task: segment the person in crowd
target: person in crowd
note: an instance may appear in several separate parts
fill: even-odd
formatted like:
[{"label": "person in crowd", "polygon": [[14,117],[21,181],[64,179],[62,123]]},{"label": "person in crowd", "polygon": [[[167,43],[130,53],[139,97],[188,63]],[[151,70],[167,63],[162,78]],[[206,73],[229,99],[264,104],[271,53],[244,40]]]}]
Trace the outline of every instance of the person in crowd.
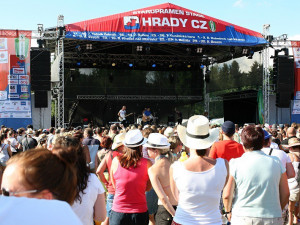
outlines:
[{"label": "person in crowd", "polygon": [[278,149],[274,149],[271,147],[272,135],[270,134],[265,130],[263,130],[264,134],[264,139],[263,148],[261,149],[265,154],[275,156],[279,158],[282,163],[283,166],[286,170],[287,179],[295,177],[295,171],[293,167],[292,163],[289,156],[283,151]]},{"label": "person in crowd", "polygon": [[205,116],[199,115],[190,116],[186,127],[179,125],[177,128],[178,135],[183,144],[190,149],[190,157],[182,163],[178,161],[172,164],[170,168],[170,183],[172,192],[178,203],[172,225],[183,225],[187,224],[192,225],[200,224],[215,225],[222,225],[221,215],[219,208],[219,203],[221,192],[226,183],[228,175],[228,162],[221,158],[214,159],[207,156],[210,147],[218,138],[219,132],[218,127],[209,131],[209,121]]},{"label": "person in crowd", "polygon": [[[149,225],[155,225],[155,218],[154,218],[158,208],[158,197],[154,189],[152,187],[150,190],[146,192],[146,197],[147,205],[149,216]],[[151,161],[152,164],[156,163],[155,162],[155,160],[148,155],[148,152],[146,147],[144,145],[142,148],[142,153],[143,157]],[[148,138],[150,134],[154,132],[152,128],[151,127],[147,127],[143,129],[142,133],[144,138]]]},{"label": "person in crowd", "polygon": [[[103,225],[109,225],[109,217],[111,210],[113,202],[115,191],[114,187],[113,187],[110,175],[111,166],[113,158],[120,156],[123,154],[124,147],[123,142],[125,138],[125,133],[121,133],[116,136],[113,143],[112,148],[114,150],[107,153],[97,169],[96,173],[104,184],[106,186],[107,190],[106,208],[107,214],[105,221],[104,220]],[[108,172],[108,179],[106,178],[104,174],[105,170],[109,171]]]},{"label": "person in crowd", "polygon": [[166,136],[168,138],[174,135],[174,129],[171,127],[167,127],[165,131],[164,132],[164,136]]},{"label": "person in crowd", "polygon": [[95,129],[96,139],[98,139],[100,142],[101,144],[103,136],[102,134],[104,130],[102,127],[98,127]]},{"label": "person in crowd", "polygon": [[180,156],[182,148],[183,145],[178,136],[170,136],[172,137],[168,138],[168,142],[170,143],[170,149],[176,161],[177,160],[181,157]]},{"label": "person in crowd", "polygon": [[145,191],[150,190],[151,186],[148,175],[148,169],[152,164],[150,161],[142,157],[142,145],[145,144],[146,140],[138,129],[131,130],[126,133],[123,143],[125,147],[124,154],[113,159],[110,173],[113,185],[115,188],[115,194],[112,208],[109,219],[110,225],[148,225],[149,221],[149,215],[148,215]]},{"label": "person in crowd", "polygon": [[112,139],[108,136],[102,138],[102,142],[100,144],[101,150],[98,151],[96,156],[95,163],[95,168],[98,168],[98,164],[99,166],[101,162],[105,156],[110,150],[111,152],[112,143]]},{"label": "person in crowd", "polygon": [[93,130],[90,128],[86,128],[84,131],[84,138],[82,142],[83,145],[98,145],[98,146],[100,145],[100,141],[97,139],[93,138]]},{"label": "person in crowd", "polygon": [[0,224],[11,225],[17,224],[28,225],[51,225],[55,224],[74,225],[82,225],[81,221],[80,221],[71,208],[70,205],[63,201],[53,200],[49,201],[44,199],[24,198],[17,198],[4,196],[0,196]]},{"label": "person in crowd", "polygon": [[86,163],[89,164],[91,161],[91,159],[88,146],[87,145],[83,145],[82,143],[83,139],[83,132],[79,130],[73,133],[73,137],[77,138],[79,141],[81,145],[86,159]]},{"label": "person in crowd", "polygon": [[236,129],[234,128],[236,128],[234,123],[230,121],[225,121],[222,126],[221,129],[222,137],[223,137],[222,141],[216,142],[212,145],[209,155],[210,157],[215,159],[217,158],[221,158],[225,159],[229,161],[233,158],[237,158],[241,157],[244,153],[244,150],[242,145],[234,140],[234,136]]},{"label": "person in crowd", "polygon": [[287,138],[283,140],[281,144],[284,145],[288,145],[288,140],[291,138],[295,138],[296,136],[296,129],[294,127],[291,127],[287,128],[286,134]]},{"label": "person in crowd", "polygon": [[21,143],[23,138],[24,138],[26,133],[24,128],[19,128],[17,131],[18,134],[17,139],[18,143]]},{"label": "person in crowd", "polygon": [[150,158],[155,159],[155,163],[148,171],[150,179],[152,186],[156,193],[159,199],[158,203],[158,207],[157,211],[155,215],[155,223],[159,225],[171,225],[175,212],[177,206],[177,202],[174,197],[171,191],[170,184],[169,171],[171,164],[174,160],[173,154],[170,150],[170,145],[167,138],[163,135],[158,133],[151,133],[148,138],[147,143],[143,146],[147,148]]},{"label": "person in crowd", "polygon": [[235,124],[235,132],[233,137],[234,141],[239,142],[237,143],[241,143],[241,141],[239,131],[239,125],[237,124]]},{"label": "person in crowd", "polygon": [[73,204],[76,194],[76,174],[74,166],[74,162],[70,162],[70,160],[77,156],[71,153],[62,157],[45,149],[32,149],[18,154],[7,161],[5,170],[3,176],[1,189],[4,196],[11,196],[35,198],[46,199],[50,200],[55,199],[68,202],[71,206]]},{"label": "person in crowd", "polygon": [[282,210],[288,202],[289,196],[289,189],[285,169],[280,161],[277,157],[266,155],[262,150],[264,139],[264,133],[261,127],[257,127],[253,125],[249,125],[242,130],[241,138],[245,151],[245,152],[240,158],[232,159],[230,162],[230,175],[226,186],[223,192],[223,199],[226,216],[232,225],[265,224],[283,225],[282,214]]},{"label": "person in crowd", "polygon": [[19,148],[20,149],[21,149],[21,145],[16,139],[16,134],[15,130],[11,129],[7,134],[7,143],[11,144],[10,145],[11,151],[13,155],[17,153]]},{"label": "person in crowd", "polygon": [[86,163],[86,159],[81,145],[78,139],[70,136],[62,136],[57,139],[52,151],[56,154],[62,156],[67,155],[71,153],[76,154],[75,163],[77,178],[77,185],[75,185],[76,189],[77,189],[75,201],[72,207],[74,211],[81,220],[83,224],[88,225],[94,225],[94,220],[99,221],[104,221],[106,213],[105,204],[104,188],[95,174],[91,173]]},{"label": "person in crowd", "polygon": [[108,135],[112,138],[110,139],[114,140],[115,136],[119,133],[117,124],[113,124],[110,128],[109,134]]},{"label": "person in crowd", "polygon": [[55,128],[54,127],[50,127],[47,141],[47,149],[50,149],[48,150],[52,149],[52,143],[55,133]]},{"label": "person in crowd", "polygon": [[[1,183],[3,172],[6,166],[6,162],[8,161],[11,156],[12,158],[12,153],[10,149],[10,145],[7,143],[5,143],[5,134],[1,134],[1,131],[0,134],[0,144],[1,142],[0,151],[0,186],[1,188]],[[0,193],[1,195],[1,191],[0,189]]]},{"label": "person in crowd", "polygon": [[299,204],[296,208],[295,204],[299,201],[300,191],[300,184],[299,186],[300,178],[300,173],[299,169],[300,165],[300,140],[297,138],[291,138],[288,143],[289,145],[289,156],[291,160],[296,176],[292,178],[288,179],[288,183],[290,192],[289,203],[289,221],[288,225],[298,224],[297,223],[299,208]]},{"label": "person in crowd", "polygon": [[46,134],[42,134],[39,136],[39,140],[38,143],[37,148],[45,148],[46,150],[47,146],[47,135]]},{"label": "person in crowd", "polygon": [[37,145],[38,144],[36,140],[32,138],[33,134],[33,130],[29,128],[30,129],[27,129],[25,137],[23,139],[21,145],[22,143],[23,151],[24,151],[35,148]]}]

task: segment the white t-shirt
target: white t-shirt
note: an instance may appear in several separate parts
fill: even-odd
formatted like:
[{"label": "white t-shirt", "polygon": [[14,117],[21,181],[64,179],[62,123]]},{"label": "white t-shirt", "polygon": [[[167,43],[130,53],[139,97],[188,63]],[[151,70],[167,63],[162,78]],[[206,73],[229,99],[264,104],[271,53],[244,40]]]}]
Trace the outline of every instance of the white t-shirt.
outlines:
[{"label": "white t-shirt", "polygon": [[48,200],[31,198],[21,197],[17,197],[9,196],[11,197],[0,196],[0,224],[11,225],[21,224],[24,225],[54,225],[58,224],[69,225],[83,225],[79,219],[72,210],[69,204],[63,201],[55,200]]},{"label": "white t-shirt", "polygon": [[0,163],[1,165],[5,165],[5,164],[9,159],[9,155],[7,149],[9,145],[7,144],[3,144],[5,143],[1,144],[0,149]]},{"label": "white t-shirt", "polygon": [[7,139],[10,143],[11,151],[12,152],[17,152],[16,148],[15,147],[17,144],[18,146],[18,143],[16,139],[12,137]]},{"label": "white t-shirt", "polygon": [[279,147],[277,143],[273,142],[271,142],[270,148],[277,149],[279,149]]},{"label": "white t-shirt", "polygon": [[219,208],[219,204],[221,193],[225,183],[227,174],[227,169],[225,164],[225,160],[221,158],[216,158],[217,161],[214,167],[206,171],[200,172],[195,172],[186,170],[182,162],[177,161],[170,166],[173,168],[173,178],[179,191],[179,197],[178,206],[175,214],[174,221],[180,224],[196,225],[201,224],[218,225],[222,225],[221,214]]},{"label": "white t-shirt", "polygon": [[[286,164],[289,163],[291,163],[291,159],[290,158],[284,151],[277,149],[273,149],[272,153],[270,154],[273,156],[275,156],[279,158],[282,163],[283,167],[286,168]],[[266,155],[269,155],[270,151],[271,148],[265,148],[261,149]]]},{"label": "white t-shirt", "polygon": [[120,110],[119,113],[120,117],[124,119],[126,115],[126,110]]},{"label": "white t-shirt", "polygon": [[94,206],[97,198],[99,194],[103,194],[105,191],[102,184],[101,183],[96,175],[92,173],[90,173],[86,189],[84,190],[84,194],[80,193],[81,199],[81,204],[77,199],[72,206],[73,211],[77,214],[81,221],[84,225],[93,225],[94,210]]}]

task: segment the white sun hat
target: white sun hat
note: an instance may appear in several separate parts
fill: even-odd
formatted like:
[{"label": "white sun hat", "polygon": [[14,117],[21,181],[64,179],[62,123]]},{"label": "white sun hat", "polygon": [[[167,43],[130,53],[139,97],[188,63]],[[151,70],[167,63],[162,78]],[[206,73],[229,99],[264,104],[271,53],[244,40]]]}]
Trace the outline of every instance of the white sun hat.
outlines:
[{"label": "white sun hat", "polygon": [[143,136],[140,130],[138,129],[134,129],[136,130],[131,130],[126,133],[125,138],[123,142],[123,144],[127,147],[137,147],[146,143],[147,139],[143,137]]},{"label": "white sun hat", "polygon": [[122,145],[123,145],[123,142],[125,138],[126,133],[124,132],[125,133],[121,133],[115,136],[112,147],[113,150],[116,149]]},{"label": "white sun hat", "polygon": [[214,142],[218,140],[219,134],[219,130],[220,129],[216,128],[210,130],[209,127],[209,121],[205,116],[199,115],[195,115],[191,117],[190,117],[187,124],[187,127],[186,127],[179,125],[177,128],[178,135],[183,144],[188,147],[192,149],[206,149],[210,147]]},{"label": "white sun hat", "polygon": [[163,149],[169,149],[170,145],[170,143],[168,141],[167,137],[161,134],[157,133],[151,133],[148,138],[146,144],[144,144],[144,147],[150,148]]}]

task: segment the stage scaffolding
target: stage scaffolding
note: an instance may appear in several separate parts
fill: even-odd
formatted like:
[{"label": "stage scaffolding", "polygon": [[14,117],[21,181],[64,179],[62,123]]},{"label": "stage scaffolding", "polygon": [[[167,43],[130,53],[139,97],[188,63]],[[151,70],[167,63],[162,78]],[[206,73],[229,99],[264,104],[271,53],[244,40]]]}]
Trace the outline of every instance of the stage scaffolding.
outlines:
[{"label": "stage scaffolding", "polygon": [[165,96],[157,95],[159,96],[153,95],[77,95],[77,99],[80,100],[107,100],[116,101],[120,100],[129,101],[143,100],[152,101],[201,101],[203,100],[202,96]]}]

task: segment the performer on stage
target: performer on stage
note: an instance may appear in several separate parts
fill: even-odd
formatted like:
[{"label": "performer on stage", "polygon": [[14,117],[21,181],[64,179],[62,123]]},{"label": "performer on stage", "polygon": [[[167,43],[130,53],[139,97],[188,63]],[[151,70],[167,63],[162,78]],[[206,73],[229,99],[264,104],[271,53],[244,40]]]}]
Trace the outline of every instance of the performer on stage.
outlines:
[{"label": "performer on stage", "polygon": [[151,112],[150,107],[146,108],[145,108],[142,114],[143,114],[143,119],[142,117],[143,125],[147,124],[151,124],[153,120],[153,117]]},{"label": "performer on stage", "polygon": [[118,113],[119,120],[123,125],[126,124],[126,106],[123,106],[122,108]]},{"label": "performer on stage", "polygon": [[182,122],[182,112],[181,112],[175,108],[175,112],[177,117],[177,121],[178,125],[177,123],[178,126],[180,124],[181,126]]}]

